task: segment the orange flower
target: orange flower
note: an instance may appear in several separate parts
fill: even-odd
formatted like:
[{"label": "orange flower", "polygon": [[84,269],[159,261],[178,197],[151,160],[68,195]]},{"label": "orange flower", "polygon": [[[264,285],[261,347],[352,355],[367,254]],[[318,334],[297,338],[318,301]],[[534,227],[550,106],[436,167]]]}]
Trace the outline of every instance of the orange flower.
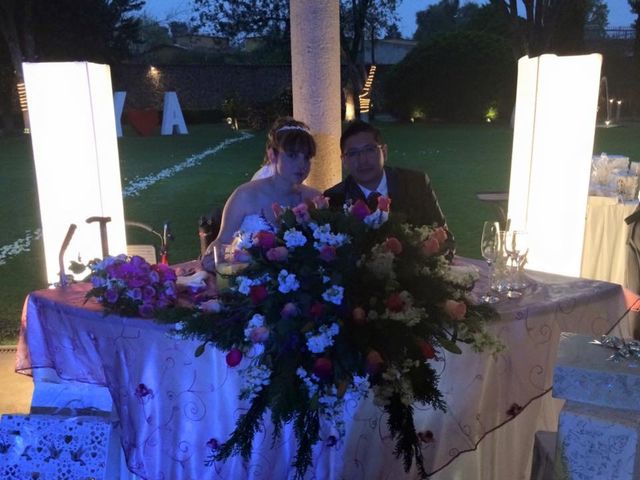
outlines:
[{"label": "orange flower", "polygon": [[452,300],[446,300],[443,309],[448,316],[455,320],[462,320],[466,315],[467,307],[465,303],[463,302]]}]

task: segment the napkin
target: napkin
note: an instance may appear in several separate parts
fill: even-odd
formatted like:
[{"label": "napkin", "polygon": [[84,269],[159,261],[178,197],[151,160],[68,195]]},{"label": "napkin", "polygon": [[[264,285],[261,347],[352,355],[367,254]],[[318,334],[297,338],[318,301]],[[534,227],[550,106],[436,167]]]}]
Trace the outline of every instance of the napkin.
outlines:
[{"label": "napkin", "polygon": [[209,275],[207,271],[198,271],[192,275],[186,276],[178,276],[176,280],[176,286],[186,288],[193,290],[199,290],[206,289],[207,285],[206,281]]}]

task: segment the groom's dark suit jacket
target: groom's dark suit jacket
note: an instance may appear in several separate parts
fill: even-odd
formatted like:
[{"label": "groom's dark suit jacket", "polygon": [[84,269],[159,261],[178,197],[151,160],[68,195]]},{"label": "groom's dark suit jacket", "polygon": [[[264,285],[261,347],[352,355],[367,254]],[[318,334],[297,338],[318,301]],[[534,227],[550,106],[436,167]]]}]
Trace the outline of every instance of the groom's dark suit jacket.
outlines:
[{"label": "groom's dark suit jacket", "polygon": [[[384,169],[386,173],[388,193],[392,201],[391,208],[392,212],[400,212],[406,215],[408,222],[415,225],[433,225],[444,226],[445,218],[432,188],[429,177],[423,173],[402,168],[385,166]],[[366,200],[362,191],[350,174],[345,180],[323,192],[325,196],[329,197],[331,207],[341,208],[346,200],[355,201],[359,199]]]},{"label": "groom's dark suit jacket", "polygon": [[[401,213],[406,216],[406,221],[414,225],[432,225],[445,226],[446,221],[430,182],[429,177],[424,173],[397,167],[384,166],[386,172],[388,193],[391,200],[391,211]],[[341,182],[325,191],[323,195],[328,196],[331,208],[341,208],[346,200],[355,201],[359,199],[366,200],[362,191],[350,174]],[[453,237],[449,231],[450,239],[449,249],[453,250]]]}]

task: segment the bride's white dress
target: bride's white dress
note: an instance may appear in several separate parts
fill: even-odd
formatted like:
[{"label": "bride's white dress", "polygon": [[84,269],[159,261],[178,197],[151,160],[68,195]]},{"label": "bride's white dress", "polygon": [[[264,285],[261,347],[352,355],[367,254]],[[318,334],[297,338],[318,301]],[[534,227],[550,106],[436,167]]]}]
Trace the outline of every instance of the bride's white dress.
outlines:
[{"label": "bride's white dress", "polygon": [[238,232],[242,232],[244,234],[253,234],[261,230],[274,231],[275,227],[267,220],[263,214],[251,214],[244,217]]}]

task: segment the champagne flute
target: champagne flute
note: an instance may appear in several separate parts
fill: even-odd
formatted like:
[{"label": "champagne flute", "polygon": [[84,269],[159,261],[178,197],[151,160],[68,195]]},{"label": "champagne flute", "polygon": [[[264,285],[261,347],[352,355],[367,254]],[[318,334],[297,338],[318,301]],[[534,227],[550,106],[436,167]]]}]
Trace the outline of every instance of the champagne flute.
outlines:
[{"label": "champagne flute", "polygon": [[500,230],[498,222],[484,221],[481,243],[481,254],[488,264],[489,270],[489,284],[487,288],[487,292],[479,299],[484,303],[496,303],[499,299],[499,298],[491,294],[491,286],[493,281],[494,271],[494,264],[500,251]]},{"label": "champagne flute", "polygon": [[514,231],[508,231],[505,236],[505,250],[511,261],[511,272],[507,296],[509,298],[518,298],[522,296],[522,292],[516,290],[519,288],[523,288],[524,286],[520,279],[520,261],[525,256],[528,251],[528,235],[526,231],[512,230]]}]

